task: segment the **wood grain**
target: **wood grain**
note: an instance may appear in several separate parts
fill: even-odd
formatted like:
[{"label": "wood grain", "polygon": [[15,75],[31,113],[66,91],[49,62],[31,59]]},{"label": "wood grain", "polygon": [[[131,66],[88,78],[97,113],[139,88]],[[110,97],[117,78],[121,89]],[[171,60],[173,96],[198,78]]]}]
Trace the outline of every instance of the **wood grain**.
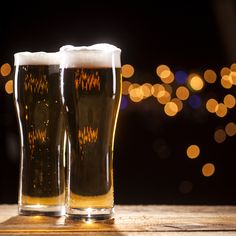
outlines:
[{"label": "wood grain", "polygon": [[163,236],[188,235],[201,236],[212,235],[219,236],[223,235],[236,236],[236,206],[203,206],[149,205],[145,206],[141,205],[120,206],[116,206],[115,221],[107,221],[91,223],[90,224],[62,217],[24,216],[17,216],[17,205],[0,205],[0,234],[11,235],[70,235],[116,235],[120,236],[125,235],[142,235],[146,236],[153,235]]}]

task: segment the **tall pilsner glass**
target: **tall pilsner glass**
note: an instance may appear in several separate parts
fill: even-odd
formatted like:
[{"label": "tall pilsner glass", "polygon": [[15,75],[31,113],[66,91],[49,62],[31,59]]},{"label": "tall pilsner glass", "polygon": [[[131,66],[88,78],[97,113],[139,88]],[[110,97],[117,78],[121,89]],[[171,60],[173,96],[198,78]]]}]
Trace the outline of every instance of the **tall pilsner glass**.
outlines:
[{"label": "tall pilsner glass", "polygon": [[121,95],[121,68],[120,56],[121,50],[109,44],[98,44],[87,47],[81,47],[65,46],[61,48],[62,55],[61,74],[61,91],[63,103],[67,114],[70,145],[70,151],[68,165],[68,184],[66,210],[67,215],[85,220],[89,220],[108,219],[113,217],[114,207],[113,166],[113,148],[116,125]]},{"label": "tall pilsner glass", "polygon": [[61,101],[59,82],[59,75],[60,53],[53,53],[37,52],[33,53],[27,52],[22,52],[14,54],[15,60],[14,97],[19,126],[21,146],[20,180],[19,185],[19,198],[18,202],[19,214],[30,215],[62,215],[65,211],[65,152],[66,142],[65,123]]}]

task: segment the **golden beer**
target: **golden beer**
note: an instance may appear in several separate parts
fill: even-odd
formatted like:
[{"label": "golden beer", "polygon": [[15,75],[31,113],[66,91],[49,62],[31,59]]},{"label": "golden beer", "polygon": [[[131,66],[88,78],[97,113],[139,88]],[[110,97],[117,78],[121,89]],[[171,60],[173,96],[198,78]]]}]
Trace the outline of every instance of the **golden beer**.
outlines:
[{"label": "golden beer", "polygon": [[60,93],[59,67],[60,57],[60,53],[30,53],[24,52],[15,54],[15,66],[14,95],[19,127],[21,143],[20,184],[19,182],[19,199],[18,203],[19,209],[19,214],[35,215],[60,215],[64,214],[65,195],[65,159],[66,141],[65,124]]},{"label": "golden beer", "polygon": [[70,153],[68,161],[68,188],[66,210],[67,215],[77,217],[83,219],[107,219],[113,217],[114,197],[113,174],[113,148],[116,125],[121,95],[120,50],[113,46],[109,45],[93,45],[95,46],[76,48],[70,47],[62,49],[63,64],[61,66],[61,90],[63,103],[65,108],[68,125],[68,131],[70,143]]}]

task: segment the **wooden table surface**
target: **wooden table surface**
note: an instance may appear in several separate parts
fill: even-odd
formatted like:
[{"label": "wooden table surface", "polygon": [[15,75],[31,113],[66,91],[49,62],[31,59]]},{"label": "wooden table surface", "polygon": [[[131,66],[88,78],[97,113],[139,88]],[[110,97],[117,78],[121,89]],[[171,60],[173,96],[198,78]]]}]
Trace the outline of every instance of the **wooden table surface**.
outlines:
[{"label": "wooden table surface", "polygon": [[17,205],[0,205],[0,235],[75,235],[91,236],[95,235],[110,236],[123,236],[127,235],[134,236],[148,236],[152,235],[165,236],[224,236],[236,236],[236,206],[195,206],[173,205],[119,205],[115,207],[115,221],[94,223],[83,223],[78,221],[70,220],[65,217],[17,216]]}]

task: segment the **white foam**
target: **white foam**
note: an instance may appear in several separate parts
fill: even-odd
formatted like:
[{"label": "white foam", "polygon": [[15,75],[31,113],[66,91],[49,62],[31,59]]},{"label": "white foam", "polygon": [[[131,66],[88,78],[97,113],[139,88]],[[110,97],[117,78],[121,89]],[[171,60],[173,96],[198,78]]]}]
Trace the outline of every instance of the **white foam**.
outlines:
[{"label": "white foam", "polygon": [[62,53],[62,62],[60,66],[61,67],[65,68],[86,67],[90,68],[103,67],[113,67],[120,68],[121,66],[121,62],[120,58],[121,50],[113,45],[103,43],[99,44],[95,44],[90,46],[84,46],[76,47],[72,45],[66,45],[60,48],[60,52]]},{"label": "white foam", "polygon": [[43,51],[37,52],[31,52],[25,51],[27,52],[19,52],[14,54],[14,65],[59,65],[60,63],[61,57],[61,53],[59,52],[41,52]]}]

